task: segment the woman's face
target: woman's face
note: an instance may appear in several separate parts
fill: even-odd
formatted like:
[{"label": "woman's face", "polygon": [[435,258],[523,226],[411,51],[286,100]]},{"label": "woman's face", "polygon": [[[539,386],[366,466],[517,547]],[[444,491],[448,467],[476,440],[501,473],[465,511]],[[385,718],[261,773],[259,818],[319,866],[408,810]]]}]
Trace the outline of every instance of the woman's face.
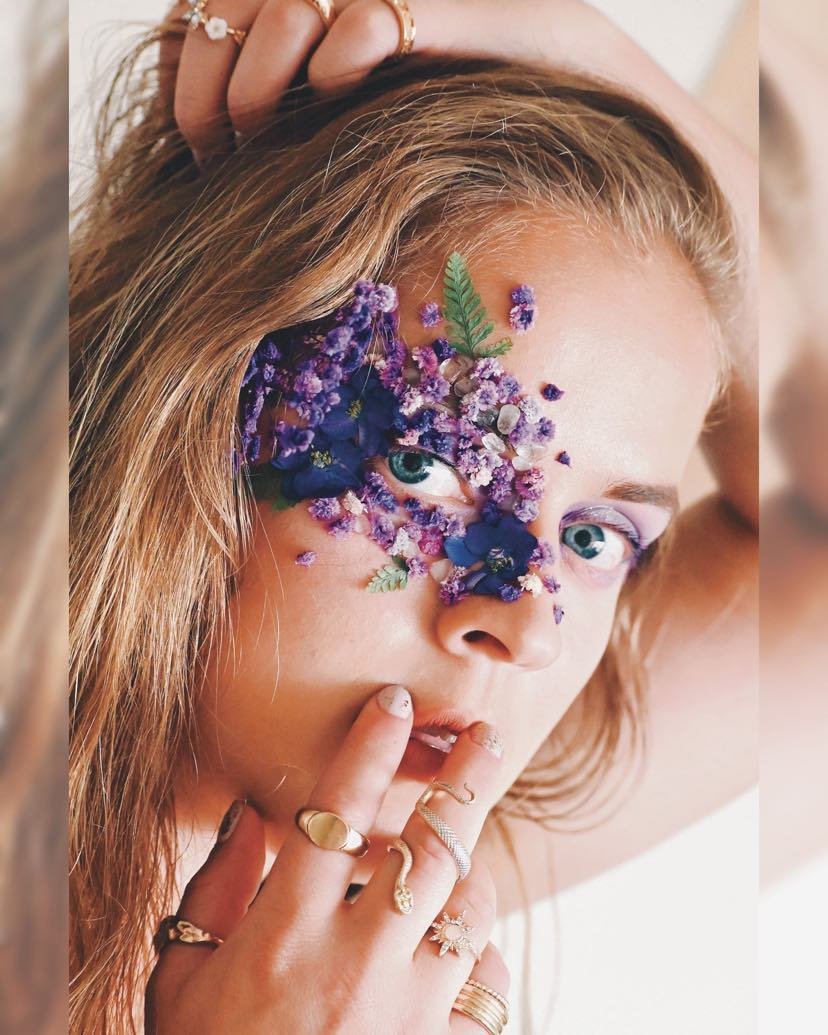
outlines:
[{"label": "woman's face", "polygon": [[[702,425],[715,365],[707,303],[683,259],[666,246],[639,257],[609,239],[566,231],[550,221],[537,220],[518,237],[469,264],[476,288],[496,326],[492,341],[511,334],[514,345],[501,362],[557,425],[554,446],[541,462],[547,487],[531,531],[554,546],[556,595],[523,593],[515,602],[473,593],[449,607],[438,600],[438,582],[429,577],[411,579],[403,592],[369,593],[367,581],[390,557],[365,534],[335,539],[309,513],[305,502],[281,512],[259,502],[252,549],[232,605],[231,629],[214,642],[198,712],[198,787],[181,777],[196,811],[209,823],[235,795],[253,800],[270,826],[270,847],[276,851],[296,809],[308,801],[314,782],[367,698],[385,684],[402,683],[413,694],[415,728],[446,709],[495,724],[505,739],[501,792],[505,793],[586,683],[606,648],[630,550],[623,529],[632,524],[645,544],[659,537],[671,517],[671,499]],[[442,761],[437,750],[411,744],[373,832],[380,841],[399,832],[429,776],[423,756]],[[400,332],[410,347],[434,340],[418,319],[418,307],[427,300],[440,300],[444,256],[437,256],[412,279],[398,284]],[[382,460],[381,471],[395,494],[460,509],[468,522],[470,504],[458,499],[450,471],[416,484],[401,484]],[[538,317],[529,332],[515,335],[508,324],[510,290],[523,282],[534,289]],[[578,524],[588,543],[592,524],[600,527],[606,546],[596,559],[563,530]],[[366,876],[380,856],[371,852],[356,866],[354,880]],[[538,394],[550,382],[565,390],[560,400],[547,401]],[[311,567],[297,566],[295,558],[308,550],[318,555]],[[555,460],[564,449],[572,459],[569,467]],[[586,522],[582,511],[600,506]],[[555,603],[566,613],[558,624]]]}]

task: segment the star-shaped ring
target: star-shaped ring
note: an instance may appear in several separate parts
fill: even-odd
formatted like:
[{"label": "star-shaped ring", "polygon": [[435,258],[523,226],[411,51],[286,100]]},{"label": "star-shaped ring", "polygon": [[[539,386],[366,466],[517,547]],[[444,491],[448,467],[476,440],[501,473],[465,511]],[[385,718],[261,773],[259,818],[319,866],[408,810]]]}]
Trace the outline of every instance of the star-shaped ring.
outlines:
[{"label": "star-shaped ring", "polygon": [[441,919],[432,922],[431,926],[436,932],[430,936],[429,941],[436,941],[440,943],[439,953],[440,957],[450,950],[459,955],[463,949],[470,951],[478,963],[480,959],[480,954],[468,937],[477,928],[467,925],[464,920],[466,912],[465,908],[458,917],[454,918],[444,911]]}]

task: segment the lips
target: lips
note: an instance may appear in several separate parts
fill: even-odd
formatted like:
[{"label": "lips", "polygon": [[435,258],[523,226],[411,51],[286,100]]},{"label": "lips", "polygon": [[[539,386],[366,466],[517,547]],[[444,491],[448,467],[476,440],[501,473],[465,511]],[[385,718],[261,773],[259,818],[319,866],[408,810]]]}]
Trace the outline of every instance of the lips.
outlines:
[{"label": "lips", "polygon": [[419,741],[427,745],[445,753],[450,752],[453,744],[457,738],[457,734],[446,730],[432,729],[427,731],[423,730],[413,730],[410,739]]},{"label": "lips", "polygon": [[415,721],[410,738],[425,744],[443,753],[449,753],[459,734],[476,720],[470,714],[454,710],[444,710],[423,715],[418,715],[415,710]]}]

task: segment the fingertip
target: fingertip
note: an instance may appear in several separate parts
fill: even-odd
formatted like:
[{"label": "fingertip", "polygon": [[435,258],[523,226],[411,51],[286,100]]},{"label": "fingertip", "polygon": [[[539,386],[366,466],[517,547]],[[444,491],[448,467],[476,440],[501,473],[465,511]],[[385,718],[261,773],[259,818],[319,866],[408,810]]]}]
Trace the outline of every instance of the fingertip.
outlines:
[{"label": "fingertip", "polygon": [[413,714],[413,703],[409,690],[400,684],[391,684],[381,689],[375,696],[377,704],[384,713],[402,719],[410,719]]}]

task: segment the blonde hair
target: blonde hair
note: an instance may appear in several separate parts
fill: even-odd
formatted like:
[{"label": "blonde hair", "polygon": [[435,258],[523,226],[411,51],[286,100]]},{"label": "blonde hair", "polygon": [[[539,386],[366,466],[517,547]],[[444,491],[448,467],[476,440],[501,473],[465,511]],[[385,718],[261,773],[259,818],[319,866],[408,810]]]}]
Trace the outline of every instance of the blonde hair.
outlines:
[{"label": "blonde hair", "polygon": [[[238,391],[250,354],[263,333],[324,316],[344,301],[360,276],[390,281],[443,239],[447,225],[462,233],[488,209],[504,229],[526,205],[612,228],[641,248],[667,238],[686,258],[716,308],[735,261],[727,206],[706,167],[654,110],[592,79],[535,65],[419,56],[377,69],[360,89],[342,98],[317,99],[305,88],[292,89],[266,130],[199,176],[157,88],[158,69],[141,67],[139,49],[122,67],[101,114],[95,179],[78,215],[70,272],[74,399],[72,479],[72,578],[73,674],[71,756],[73,1030],[123,1031],[147,965],[151,925],[174,905],[175,820],[169,772],[191,737],[201,646],[219,625],[249,544],[250,506],[246,491],[231,469]],[[591,714],[574,770],[556,750],[542,772],[528,770],[502,804],[542,822],[589,777],[593,784],[612,762],[624,727],[633,724],[640,692],[623,605],[613,646],[585,692]]]}]

